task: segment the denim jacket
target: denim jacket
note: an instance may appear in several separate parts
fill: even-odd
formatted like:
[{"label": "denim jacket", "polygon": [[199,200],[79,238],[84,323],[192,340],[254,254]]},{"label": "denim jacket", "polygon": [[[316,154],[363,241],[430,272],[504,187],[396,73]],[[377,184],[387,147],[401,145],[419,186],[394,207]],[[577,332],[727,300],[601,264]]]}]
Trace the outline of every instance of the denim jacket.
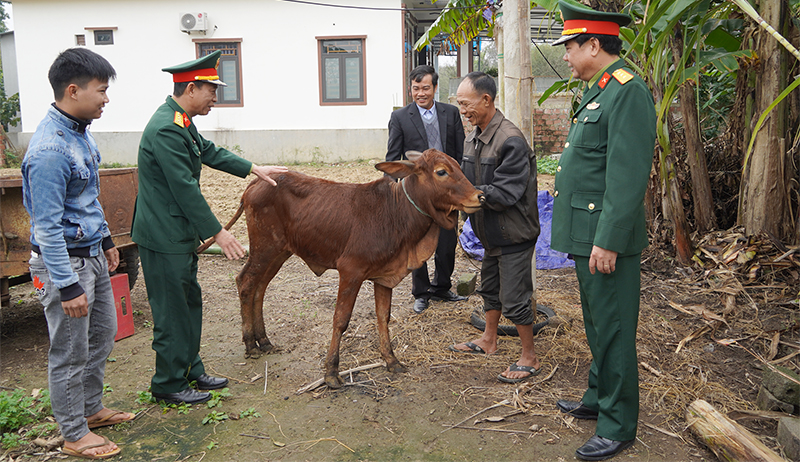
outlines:
[{"label": "denim jacket", "polygon": [[23,204],[31,219],[31,242],[34,249],[40,252],[52,281],[61,292],[62,300],[71,300],[84,292],[78,283],[78,276],[72,269],[69,256],[79,250],[85,255],[93,257],[112,247],[109,230],[99,199],[99,169],[100,155],[95,140],[87,128],[88,123],[69,116],[52,106],[36,129],[22,163],[23,191]]}]

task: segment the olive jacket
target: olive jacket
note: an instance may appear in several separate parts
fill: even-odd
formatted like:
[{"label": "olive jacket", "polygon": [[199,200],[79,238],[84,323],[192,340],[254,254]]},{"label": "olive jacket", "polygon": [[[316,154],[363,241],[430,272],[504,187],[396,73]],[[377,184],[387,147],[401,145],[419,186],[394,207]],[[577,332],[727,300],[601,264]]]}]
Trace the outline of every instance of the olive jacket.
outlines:
[{"label": "olive jacket", "polygon": [[621,256],[633,255],[641,252],[648,244],[644,204],[644,198],[653,159],[656,134],[656,118],[653,97],[643,80],[624,67],[624,60],[620,59],[609,66],[593,86],[585,90],[582,100],[570,124],[570,130],[555,175],[551,247],[556,250],[579,256],[590,256],[593,245],[616,252]]},{"label": "olive jacket", "polygon": [[478,126],[466,138],[461,168],[469,181],[484,194],[485,200],[480,209],[469,216],[474,232],[489,255],[496,256],[519,252],[535,245],[540,231],[537,198],[537,177],[536,158],[521,131],[498,110],[482,132]]},{"label": "olive jacket", "polygon": [[131,234],[132,240],[141,246],[153,251],[170,254],[193,253],[200,242],[217,234],[222,228],[200,191],[199,181],[203,164],[243,178],[249,174],[252,168],[252,163],[225,149],[217,147],[200,135],[189,117],[172,97],[168,97],[165,103],[156,110],[143,132],[138,153],[138,189]]}]

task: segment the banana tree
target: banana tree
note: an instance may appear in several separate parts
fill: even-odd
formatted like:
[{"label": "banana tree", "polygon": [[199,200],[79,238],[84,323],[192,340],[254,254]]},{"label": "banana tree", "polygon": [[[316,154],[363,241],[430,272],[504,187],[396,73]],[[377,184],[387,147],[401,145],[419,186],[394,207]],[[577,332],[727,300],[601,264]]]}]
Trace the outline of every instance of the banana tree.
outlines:
[{"label": "banana tree", "polygon": [[[695,217],[704,217],[702,228],[713,227],[713,210],[710,192],[710,184],[699,129],[699,109],[695,93],[701,72],[711,66],[728,73],[738,70],[738,59],[751,59],[755,56],[750,50],[739,51],[740,40],[734,34],[742,22],[728,19],[732,5],[704,0],[652,0],[646,3],[635,2],[626,9],[637,20],[631,26],[621,28],[620,36],[626,46],[623,55],[629,65],[648,82],[656,100],[657,120],[658,160],[657,171],[661,193],[662,213],[672,222],[677,259],[683,263],[688,263],[694,253],[682,202],[682,187],[678,180],[670,136],[674,128],[670,126],[670,110],[674,101],[679,99],[684,121],[684,134],[691,142],[688,162],[693,180],[694,203],[701,205],[695,210]],[[541,102],[554,92],[573,87],[577,84],[566,79],[554,84],[542,97]]]},{"label": "banana tree", "polygon": [[[499,6],[497,0],[450,0],[441,13],[433,23],[417,41],[414,46],[416,50],[420,51],[426,46],[431,44],[434,38],[441,33],[446,34],[443,40],[443,47],[454,50],[477,37],[481,31],[486,30],[489,36],[493,36],[495,20],[494,13]],[[432,5],[437,0],[431,0]]]}]

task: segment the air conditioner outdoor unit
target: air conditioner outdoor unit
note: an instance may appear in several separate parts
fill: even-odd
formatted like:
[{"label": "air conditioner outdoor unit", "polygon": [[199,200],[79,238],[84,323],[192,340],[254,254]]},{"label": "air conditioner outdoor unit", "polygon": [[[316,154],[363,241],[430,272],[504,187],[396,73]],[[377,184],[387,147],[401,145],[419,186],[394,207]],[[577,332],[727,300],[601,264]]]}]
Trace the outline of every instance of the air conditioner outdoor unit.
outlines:
[{"label": "air conditioner outdoor unit", "polygon": [[204,32],[208,29],[207,22],[207,14],[203,12],[193,12],[189,13],[180,13],[180,31],[186,32],[199,31]]}]

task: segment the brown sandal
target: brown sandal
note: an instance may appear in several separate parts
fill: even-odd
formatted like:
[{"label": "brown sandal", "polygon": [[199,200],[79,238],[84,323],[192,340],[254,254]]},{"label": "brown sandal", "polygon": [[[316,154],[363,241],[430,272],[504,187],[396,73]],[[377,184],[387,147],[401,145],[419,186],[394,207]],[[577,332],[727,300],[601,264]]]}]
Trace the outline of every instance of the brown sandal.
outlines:
[{"label": "brown sandal", "polygon": [[135,417],[135,416],[121,420],[110,420],[115,416],[122,414],[133,414],[120,411],[116,410],[112,410],[112,412],[106,416],[102,418],[89,421],[87,423],[89,429],[94,429],[99,427],[110,426],[125,422],[132,421]]},{"label": "brown sandal", "polygon": [[104,453],[95,455],[89,454],[83,454],[83,452],[89,449],[105,446],[111,443],[107,437],[103,436],[104,441],[101,443],[84,446],[74,450],[64,447],[61,448],[61,452],[70,456],[94,460],[107,459],[121,453],[121,448],[118,447],[111,451]]}]

